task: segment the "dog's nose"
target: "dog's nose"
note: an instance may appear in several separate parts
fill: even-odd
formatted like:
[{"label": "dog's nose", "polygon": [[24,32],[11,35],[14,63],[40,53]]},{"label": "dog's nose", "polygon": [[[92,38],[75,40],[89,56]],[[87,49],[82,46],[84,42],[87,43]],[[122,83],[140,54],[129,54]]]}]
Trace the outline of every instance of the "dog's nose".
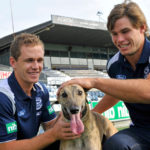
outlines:
[{"label": "dog's nose", "polygon": [[72,114],[77,114],[79,112],[79,108],[75,106],[71,108],[70,111]]}]

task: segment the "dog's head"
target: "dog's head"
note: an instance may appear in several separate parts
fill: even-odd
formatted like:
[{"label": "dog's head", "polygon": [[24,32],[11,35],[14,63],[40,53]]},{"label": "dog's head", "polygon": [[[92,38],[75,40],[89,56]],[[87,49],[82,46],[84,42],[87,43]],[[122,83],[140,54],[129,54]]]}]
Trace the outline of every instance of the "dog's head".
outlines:
[{"label": "dog's head", "polygon": [[74,85],[68,85],[62,88],[60,91],[58,98],[58,100],[61,105],[63,114],[65,119],[71,121],[71,126],[74,133],[79,133],[83,132],[84,128],[84,126],[81,120],[82,116],[83,118],[85,114],[87,109],[86,100],[86,94],[83,88],[80,86],[76,84],[72,84]]}]

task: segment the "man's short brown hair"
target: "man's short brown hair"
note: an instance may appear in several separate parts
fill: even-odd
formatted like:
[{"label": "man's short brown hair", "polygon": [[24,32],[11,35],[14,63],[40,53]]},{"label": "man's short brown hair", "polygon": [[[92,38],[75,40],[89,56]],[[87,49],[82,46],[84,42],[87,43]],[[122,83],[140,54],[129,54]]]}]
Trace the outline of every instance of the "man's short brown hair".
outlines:
[{"label": "man's short brown hair", "polygon": [[44,51],[44,46],[43,42],[39,39],[39,37],[34,34],[26,33],[22,33],[18,35],[17,35],[12,42],[10,48],[10,55],[15,58],[16,61],[21,54],[21,47],[24,46],[32,46],[41,45],[43,48]]},{"label": "man's short brown hair", "polygon": [[146,30],[145,35],[149,36],[148,35],[148,27],[146,19],[144,15],[144,14],[140,8],[136,3],[130,1],[128,2],[127,0],[123,3],[115,5],[111,12],[110,11],[110,15],[108,17],[107,28],[109,31],[110,33],[113,30],[115,23],[117,20],[125,16],[128,17],[128,18],[133,26],[133,27],[137,29],[141,27],[142,25],[146,25]]}]

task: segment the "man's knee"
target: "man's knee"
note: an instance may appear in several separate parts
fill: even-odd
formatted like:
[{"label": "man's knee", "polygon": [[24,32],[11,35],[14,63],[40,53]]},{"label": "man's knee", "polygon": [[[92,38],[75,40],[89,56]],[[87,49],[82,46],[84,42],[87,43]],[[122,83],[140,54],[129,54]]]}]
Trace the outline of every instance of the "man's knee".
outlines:
[{"label": "man's knee", "polygon": [[103,150],[129,150],[129,148],[125,139],[121,139],[121,138],[115,135],[115,136],[110,137],[104,144],[103,146]]}]

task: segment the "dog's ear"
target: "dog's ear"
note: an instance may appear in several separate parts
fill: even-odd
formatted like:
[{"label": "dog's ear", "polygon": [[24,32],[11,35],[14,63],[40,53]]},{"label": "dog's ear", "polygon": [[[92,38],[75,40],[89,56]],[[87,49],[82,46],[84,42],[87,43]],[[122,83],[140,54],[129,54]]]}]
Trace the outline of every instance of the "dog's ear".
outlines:
[{"label": "dog's ear", "polygon": [[87,94],[89,93],[86,93],[90,90],[85,88],[84,87],[84,91],[86,95],[86,103],[89,104],[89,101],[87,99]]},{"label": "dog's ear", "polygon": [[89,104],[89,102],[86,98],[86,104]]},{"label": "dog's ear", "polygon": [[86,88],[83,88],[86,94],[88,91],[90,90]]}]

